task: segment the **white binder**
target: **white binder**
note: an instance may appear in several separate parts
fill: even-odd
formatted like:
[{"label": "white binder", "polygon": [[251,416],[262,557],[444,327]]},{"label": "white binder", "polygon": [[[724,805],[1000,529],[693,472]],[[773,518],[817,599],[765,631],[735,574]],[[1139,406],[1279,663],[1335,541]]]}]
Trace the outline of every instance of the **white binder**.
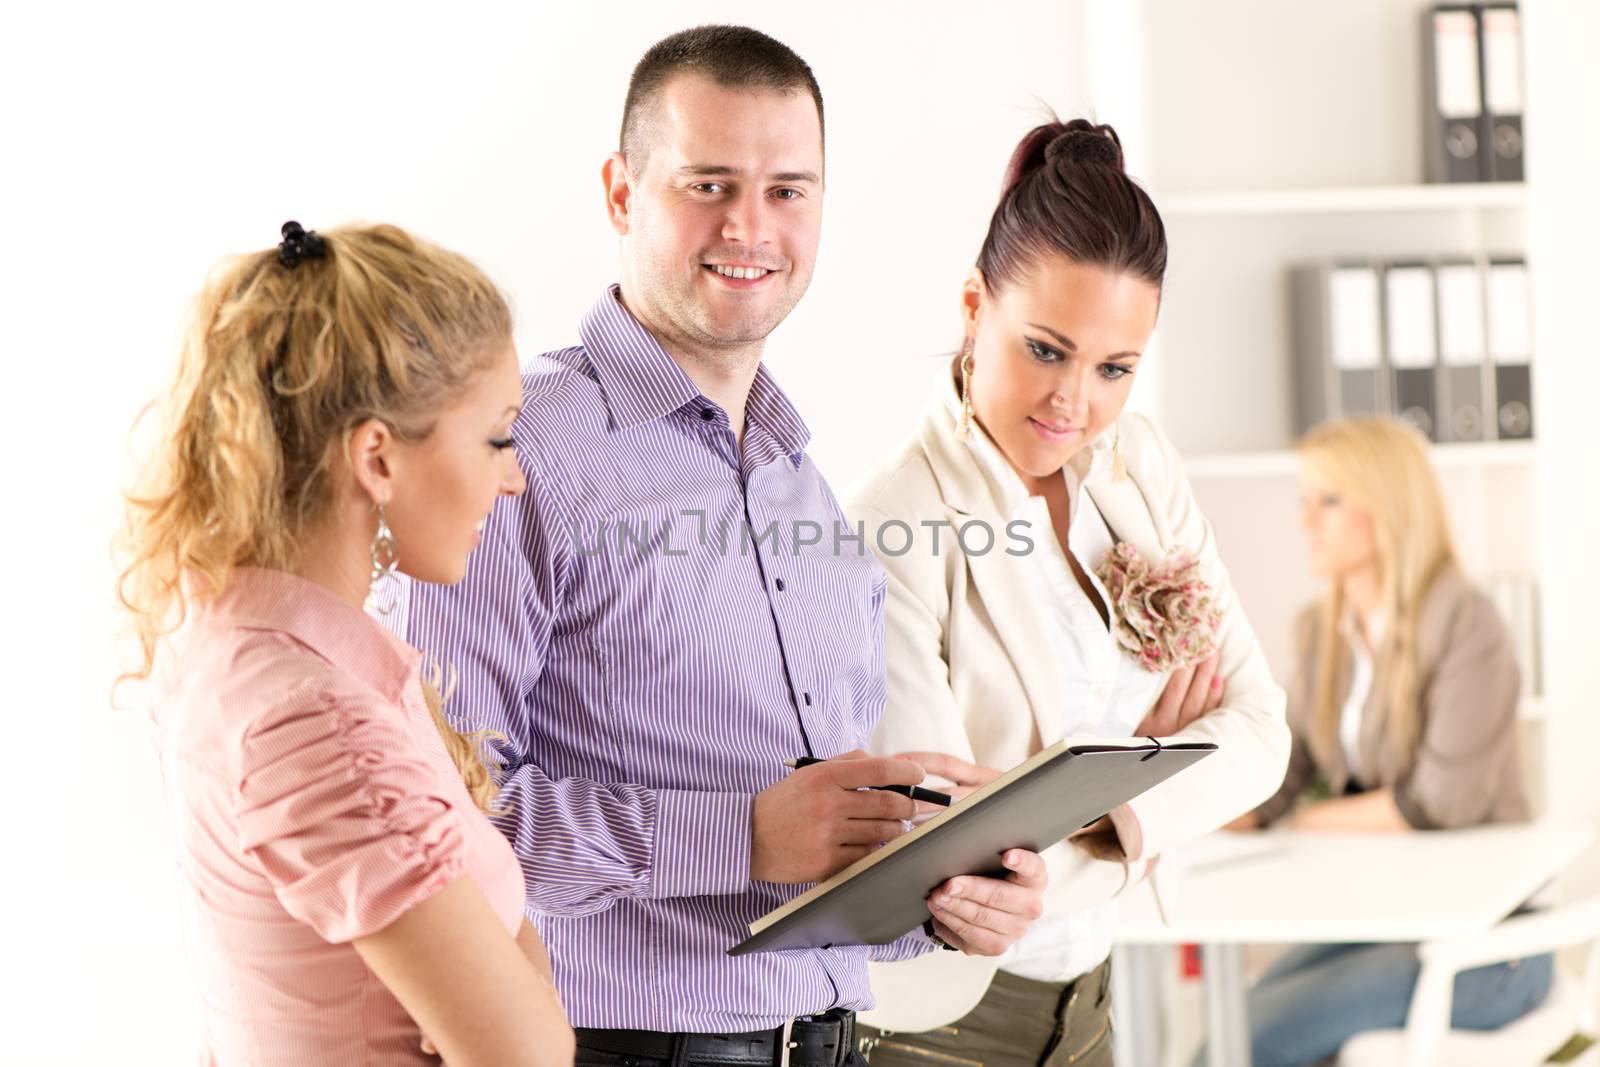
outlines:
[{"label": "white binder", "polygon": [[1476,261],[1443,261],[1436,267],[1439,355],[1439,402],[1441,439],[1448,441],[1476,441],[1494,437],[1493,420],[1485,416],[1492,408],[1492,379],[1487,354],[1482,266]]}]

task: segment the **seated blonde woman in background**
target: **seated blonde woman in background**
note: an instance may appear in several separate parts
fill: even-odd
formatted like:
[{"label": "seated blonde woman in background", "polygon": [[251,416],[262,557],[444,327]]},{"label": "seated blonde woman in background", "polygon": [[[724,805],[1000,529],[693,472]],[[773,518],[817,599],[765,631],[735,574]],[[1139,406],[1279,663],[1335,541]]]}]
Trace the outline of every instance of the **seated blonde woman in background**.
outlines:
[{"label": "seated blonde woman in background", "polygon": [[[1354,419],[1324,424],[1301,441],[1304,526],[1313,569],[1330,580],[1327,597],[1304,611],[1297,622],[1298,668],[1289,690],[1289,718],[1295,741],[1283,788],[1234,827],[1242,830],[1286,820],[1297,829],[1370,832],[1448,829],[1528,820],[1518,736],[1519,674],[1512,643],[1491,601],[1459,572],[1442,497],[1422,435],[1394,419]],[[1419,969],[1414,945],[1344,945],[1296,947],[1272,967],[1249,995],[1254,1067],[1290,1067],[1331,1057],[1356,1032],[1403,1025]],[[1452,1026],[1465,1029],[1495,1029],[1540,1006],[1551,984],[1554,963],[1548,955],[1464,972],[1455,980]],[[1332,795],[1300,804],[1320,778]]]},{"label": "seated blonde woman in background", "polygon": [[420,656],[362,611],[374,579],[404,572],[424,581],[458,582],[485,517],[498,498],[524,489],[508,435],[522,396],[507,304],[489,280],[466,260],[386,226],[338,229],[321,236],[287,223],[280,247],[229,260],[204,290],[166,407],[166,430],[129,501],[120,592],[143,648],[133,679],[156,676],[155,718],[184,891],[189,943],[204,1002],[206,1063],[319,1065],[435,1063],[434,1047],[452,1064],[571,1064],[574,1047],[538,936],[523,917],[524,882],[514,853],[483,813],[496,793],[470,742],[449,728],[419,670]]}]

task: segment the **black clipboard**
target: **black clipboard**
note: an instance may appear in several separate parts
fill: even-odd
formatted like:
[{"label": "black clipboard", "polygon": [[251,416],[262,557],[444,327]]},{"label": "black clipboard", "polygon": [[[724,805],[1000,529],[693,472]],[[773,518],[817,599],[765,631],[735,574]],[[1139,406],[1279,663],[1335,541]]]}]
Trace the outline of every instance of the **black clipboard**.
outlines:
[{"label": "black clipboard", "polygon": [[1067,739],[1045,749],[950,808],[749,925],[752,935],[727,951],[732,957],[760,951],[890,943],[931,917],[925,902],[932,890],[950,878],[965,874],[1001,877],[1006,873],[998,858],[1011,847],[1040,851],[1214,752],[1217,746],[1209,743],[1161,743],[1151,738],[1087,742]]}]

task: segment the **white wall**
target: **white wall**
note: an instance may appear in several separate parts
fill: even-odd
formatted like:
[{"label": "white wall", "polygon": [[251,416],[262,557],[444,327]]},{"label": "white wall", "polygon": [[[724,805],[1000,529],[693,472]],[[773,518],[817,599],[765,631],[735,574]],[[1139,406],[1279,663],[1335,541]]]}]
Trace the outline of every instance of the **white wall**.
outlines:
[{"label": "white wall", "polygon": [[472,4],[36,5],[0,16],[4,221],[0,234],[6,348],[3,435],[9,599],[4,638],[12,655],[7,762],[6,1062],[183,1063],[196,1045],[191,991],[183,965],[155,769],[141,717],[106,709],[112,624],[108,552],[131,417],[168,368],[184,303],[217,255],[268,246],[286,217],[316,228],[354,219],[395,221],[478,258],[515,298],[524,353],[573,342],[578,317],[614,273],[615,243],[602,215],[598,168],[615,135],[627,73],[641,51],[664,33],[703,21],[749,21],[789,42],[815,66],[829,104],[828,193],[822,256],[810,294],[772,341],[769,361],[811,422],[819,464],[841,486],[908,432],[940,353],[957,343],[956,293],[980,239],[1010,147],[1047,101],[1065,114],[1090,106],[1079,53],[1081,4],[1030,0],[989,6],[927,1],[760,6],[680,2],[595,5]]},{"label": "white wall", "polygon": [[1163,189],[1202,190],[1401,184],[1420,180],[1422,85],[1415,75],[1421,54],[1420,13],[1431,0],[1345,0],[1324,4],[1270,0],[1137,0],[1146,11],[1149,88],[1153,175]]},{"label": "white wall", "polygon": [[[1565,818],[1592,820],[1600,816],[1594,754],[1600,746],[1600,706],[1595,683],[1595,599],[1600,590],[1600,442],[1594,417],[1600,392],[1600,344],[1595,335],[1596,248],[1600,248],[1600,208],[1593,194],[1600,176],[1600,143],[1594,136],[1593,106],[1600,97],[1600,70],[1593,64],[1591,44],[1600,38],[1600,6],[1578,0],[1529,0],[1524,4],[1528,53],[1541,59],[1527,69],[1528,165],[1540,184],[1540,195],[1529,204],[1529,262],[1540,273],[1540,299],[1534,303],[1535,399],[1546,425],[1559,428],[1555,436],[1541,432],[1537,527],[1545,581],[1542,587],[1542,626],[1549,723],[1550,795],[1553,813]],[[1573,882],[1587,892],[1600,892],[1600,850],[1593,850]]]}]

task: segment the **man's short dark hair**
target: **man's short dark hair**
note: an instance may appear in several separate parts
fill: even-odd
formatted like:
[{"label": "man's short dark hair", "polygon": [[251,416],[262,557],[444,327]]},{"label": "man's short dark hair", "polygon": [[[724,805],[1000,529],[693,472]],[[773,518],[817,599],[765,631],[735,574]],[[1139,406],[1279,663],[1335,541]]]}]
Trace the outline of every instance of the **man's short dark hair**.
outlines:
[{"label": "man's short dark hair", "polygon": [[781,92],[808,91],[816,104],[820,131],[823,123],[823,102],[820,88],[810,66],[788,46],[757,30],[737,25],[707,25],[680,31],[659,41],[646,52],[633,70],[624,108],[619,148],[636,171],[643,166],[647,138],[646,129],[656,100],[667,81],[678,74],[699,74],[725,88],[774,90]]}]

